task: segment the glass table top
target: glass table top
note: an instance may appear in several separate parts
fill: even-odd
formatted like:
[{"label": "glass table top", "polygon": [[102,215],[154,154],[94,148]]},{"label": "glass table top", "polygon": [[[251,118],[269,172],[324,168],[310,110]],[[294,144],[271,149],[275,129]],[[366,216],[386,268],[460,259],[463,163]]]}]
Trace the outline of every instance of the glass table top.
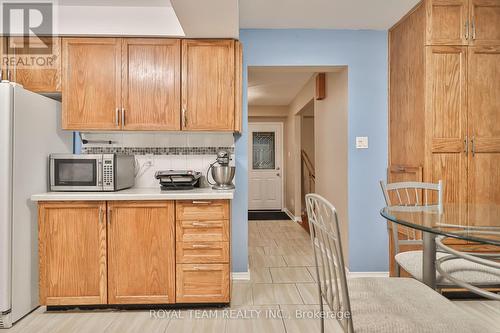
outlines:
[{"label": "glass table top", "polygon": [[441,209],[437,206],[392,206],[383,208],[380,213],[386,219],[401,225],[418,230],[465,240],[487,244],[500,246],[500,205],[488,204],[443,204]]}]

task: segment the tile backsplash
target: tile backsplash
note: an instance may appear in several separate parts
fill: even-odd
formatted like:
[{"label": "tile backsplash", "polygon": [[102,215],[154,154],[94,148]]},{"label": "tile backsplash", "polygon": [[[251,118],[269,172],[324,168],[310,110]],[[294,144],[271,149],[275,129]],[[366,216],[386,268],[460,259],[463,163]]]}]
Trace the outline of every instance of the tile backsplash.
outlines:
[{"label": "tile backsplash", "polygon": [[202,185],[208,186],[205,176],[209,166],[216,158],[216,152],[220,149],[228,150],[231,154],[231,165],[234,165],[234,139],[232,133],[122,133],[81,133],[82,138],[88,140],[88,144],[82,144],[82,153],[119,153],[135,155],[136,161],[136,187],[159,187],[159,182],[154,177],[155,172],[159,170],[171,170],[169,169],[201,171],[203,175]]}]

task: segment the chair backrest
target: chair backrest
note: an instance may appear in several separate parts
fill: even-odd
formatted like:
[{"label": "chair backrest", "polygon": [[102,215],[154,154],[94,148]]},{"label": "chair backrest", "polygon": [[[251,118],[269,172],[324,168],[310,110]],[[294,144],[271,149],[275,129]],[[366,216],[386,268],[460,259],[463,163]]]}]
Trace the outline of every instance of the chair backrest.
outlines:
[{"label": "chair backrest", "polygon": [[[442,208],[442,203],[443,187],[441,179],[438,183],[412,182],[400,182],[387,184],[383,181],[380,181],[381,188],[384,196],[385,201],[387,206],[404,206],[431,207]],[[394,255],[399,253],[399,246],[404,244],[413,245],[421,244],[421,234],[414,229],[403,227],[393,223],[392,226],[392,235],[394,243]],[[407,239],[399,239],[400,234],[404,235]]]},{"label": "chair backrest", "polygon": [[320,295],[334,313],[350,314],[338,322],[345,332],[353,332],[353,328],[350,304],[340,235],[337,213],[332,204],[322,197],[316,194],[307,194],[305,197],[307,209],[311,240],[313,249]]}]

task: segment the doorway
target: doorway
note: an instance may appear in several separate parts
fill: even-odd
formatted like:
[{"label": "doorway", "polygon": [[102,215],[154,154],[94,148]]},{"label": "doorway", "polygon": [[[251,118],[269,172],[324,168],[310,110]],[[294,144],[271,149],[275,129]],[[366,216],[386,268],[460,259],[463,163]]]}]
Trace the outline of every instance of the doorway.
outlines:
[{"label": "doorway", "polygon": [[278,122],[250,122],[249,128],[249,210],[277,210],[281,211],[283,208],[283,173],[282,169],[283,151],[283,124]]}]

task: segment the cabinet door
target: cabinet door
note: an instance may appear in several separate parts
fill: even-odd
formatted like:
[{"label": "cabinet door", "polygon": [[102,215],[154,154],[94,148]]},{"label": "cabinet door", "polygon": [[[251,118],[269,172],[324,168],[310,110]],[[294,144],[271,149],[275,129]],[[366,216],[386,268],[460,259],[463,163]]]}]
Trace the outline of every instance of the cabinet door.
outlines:
[{"label": "cabinet door", "polygon": [[107,270],[106,255],[106,241],[105,202],[52,202],[39,204],[39,225],[40,305],[69,305],[107,304],[107,285],[106,274]]},{"label": "cabinet door", "polygon": [[[14,58],[15,67],[11,69],[12,81],[21,84],[25,89],[36,92],[61,92],[61,38],[57,37],[30,37],[26,39],[23,37],[10,37],[8,42],[11,48],[18,51]],[[38,51],[34,49],[43,50]]]},{"label": "cabinet door", "polygon": [[[500,46],[469,47],[468,71],[469,129],[469,137],[473,140],[469,157],[469,202],[479,204],[500,204],[500,83]],[[470,212],[474,218],[481,218],[474,212]]]},{"label": "cabinet door", "polygon": [[235,94],[235,56],[234,41],[230,40],[182,40],[182,47],[182,130],[193,130],[234,131]]},{"label": "cabinet door", "polygon": [[142,201],[138,202],[116,201],[108,203],[108,253],[109,267],[108,271],[109,291],[109,304],[148,304],[175,303],[175,266],[174,201]]},{"label": "cabinet door", "polygon": [[466,57],[467,47],[434,46],[428,47],[426,49],[426,126],[427,130],[426,149],[430,154],[426,158],[426,163],[424,167],[424,177],[426,181],[436,182],[442,179],[444,189],[443,202],[465,202],[467,186],[467,162],[465,149],[467,118],[466,89]]},{"label": "cabinet door", "polygon": [[62,93],[64,97],[62,101],[62,123],[63,129],[82,130],[114,130],[119,129],[119,109],[121,101],[121,40],[116,38],[63,38],[63,59],[62,82]]},{"label": "cabinet door", "polygon": [[177,264],[176,271],[176,288],[177,292],[176,297],[178,303],[228,303],[230,299],[230,289],[229,264]]},{"label": "cabinet door", "polygon": [[124,38],[122,48],[122,85],[123,101],[122,105],[124,109],[122,121],[122,128],[126,130],[180,130],[180,39],[146,39]]},{"label": "cabinet door", "polygon": [[426,28],[426,45],[467,45],[470,31],[470,23],[468,17],[468,0],[428,0],[426,4],[427,27]]},{"label": "cabinet door", "polygon": [[476,45],[500,45],[500,0],[470,0],[471,26],[471,44]]}]

